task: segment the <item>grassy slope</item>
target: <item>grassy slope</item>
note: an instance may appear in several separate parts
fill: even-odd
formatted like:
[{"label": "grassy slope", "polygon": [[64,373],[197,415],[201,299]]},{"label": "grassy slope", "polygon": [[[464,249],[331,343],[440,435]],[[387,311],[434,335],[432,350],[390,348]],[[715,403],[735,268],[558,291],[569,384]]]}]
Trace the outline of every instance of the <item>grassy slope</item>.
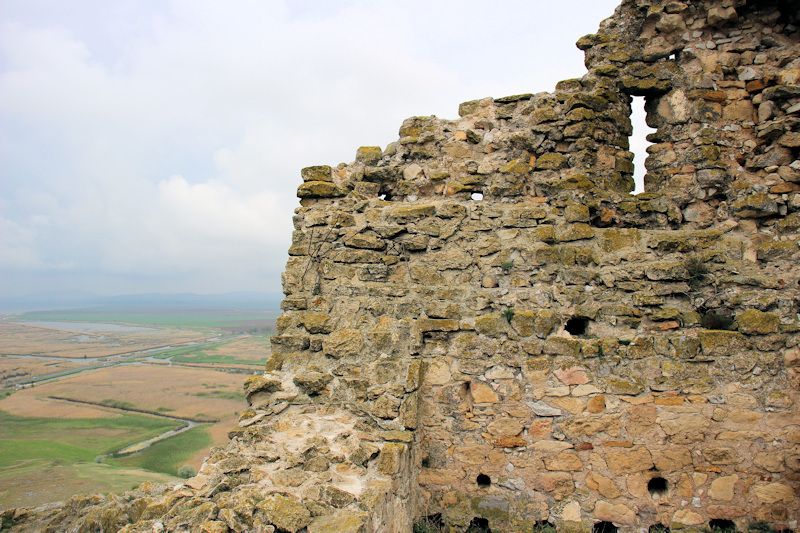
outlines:
[{"label": "grassy slope", "polygon": [[181,426],[177,422],[145,416],[124,415],[107,418],[89,419],[59,419],[16,417],[0,411],[0,469],[7,468],[19,462],[39,459],[59,462],[63,464],[93,461],[96,456],[112,452],[133,443],[153,437],[173,428]]},{"label": "grassy slope", "polygon": [[59,464],[42,460],[36,460],[5,469],[0,469],[0,510],[13,507],[31,507],[55,501],[63,501],[76,494],[117,493],[132,489],[145,481],[164,483],[175,481],[176,477],[135,469],[125,469],[104,464],[89,463]]},{"label": "grassy slope", "polygon": [[188,461],[198,451],[213,444],[211,438],[205,426],[200,426],[155,444],[141,452],[130,456],[108,459],[108,463],[114,465],[140,468],[155,472],[160,472],[172,475],[176,474],[178,469]]}]

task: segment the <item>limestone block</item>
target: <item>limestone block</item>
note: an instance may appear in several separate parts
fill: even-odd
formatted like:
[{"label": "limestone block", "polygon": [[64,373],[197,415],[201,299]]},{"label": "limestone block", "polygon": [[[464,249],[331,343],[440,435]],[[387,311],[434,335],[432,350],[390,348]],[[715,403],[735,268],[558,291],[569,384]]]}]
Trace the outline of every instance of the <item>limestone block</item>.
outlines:
[{"label": "limestone block", "polygon": [[309,525],[311,521],[311,514],[298,498],[290,495],[274,494],[267,497],[257,504],[257,508],[265,514],[269,522],[281,529],[291,532],[295,532]]},{"label": "limestone block", "polygon": [[344,357],[358,355],[362,349],[364,342],[362,334],[359,330],[351,328],[347,328],[335,331],[324,338],[322,343],[324,353],[329,356],[338,359]]},{"label": "limestone block", "polygon": [[712,499],[726,501],[731,501],[734,497],[736,484],[740,478],[736,474],[728,476],[722,476],[717,478],[712,481],[709,490],[709,495]]},{"label": "limestone block", "polygon": [[332,168],[327,165],[319,165],[317,166],[312,166],[301,169],[301,176],[304,182],[328,182],[332,181]]},{"label": "limestone block", "polygon": [[636,516],[635,512],[624,504],[614,504],[600,500],[596,502],[594,510],[594,517],[599,520],[607,521],[623,525],[632,525],[636,523]]}]

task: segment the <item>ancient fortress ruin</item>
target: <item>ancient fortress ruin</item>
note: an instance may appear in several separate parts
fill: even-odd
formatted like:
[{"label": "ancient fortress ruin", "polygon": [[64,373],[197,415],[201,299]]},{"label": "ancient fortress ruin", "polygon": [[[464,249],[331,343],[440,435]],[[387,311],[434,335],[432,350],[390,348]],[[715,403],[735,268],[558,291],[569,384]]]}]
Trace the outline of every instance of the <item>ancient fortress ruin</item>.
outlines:
[{"label": "ancient fortress ruin", "polygon": [[[596,33],[579,39],[588,71],[582,78],[562,81],[553,92],[463,102],[456,120],[417,116],[402,123],[399,140],[386,148],[360,147],[353,164],[304,168],[289,262],[283,277],[285,298],[266,373],[245,383],[249,406],[226,448],[213,451],[198,476],[179,487],[148,487],[120,496],[75,498],[62,505],[2,514],[2,526],[21,531],[410,532],[414,522],[445,531],[613,531],[730,529],[795,530],[800,519],[800,267],[800,8],[795,0],[625,0]],[[645,96],[651,135],[644,194],[632,196],[631,96]]]}]

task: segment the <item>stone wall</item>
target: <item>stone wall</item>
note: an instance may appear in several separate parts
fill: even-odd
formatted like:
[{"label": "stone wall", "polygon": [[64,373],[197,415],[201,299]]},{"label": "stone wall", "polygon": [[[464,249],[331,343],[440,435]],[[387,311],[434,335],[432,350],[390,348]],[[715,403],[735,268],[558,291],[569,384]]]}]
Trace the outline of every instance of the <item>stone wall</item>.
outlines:
[{"label": "stone wall", "polygon": [[[577,41],[586,54],[587,75],[558,83],[555,92],[465,102],[456,121],[417,116],[402,123],[399,140],[386,148],[360,147],[354,163],[303,169],[289,261],[283,278],[285,298],[266,373],[245,383],[250,406],[226,449],[213,452],[197,477],[176,488],[147,488],[119,497],[78,498],[48,509],[10,511],[1,520],[19,529],[161,531],[407,531],[421,518],[455,532],[487,526],[496,532],[530,531],[551,524],[564,531],[590,531],[599,522],[610,522],[627,532],[658,525],[695,530],[733,523],[794,530],[800,518],[800,354],[798,342],[800,195],[800,39],[796,6],[790,1],[625,1],[597,32]],[[628,150],[631,95],[645,95],[651,134],[644,194],[632,196],[632,155]]]}]

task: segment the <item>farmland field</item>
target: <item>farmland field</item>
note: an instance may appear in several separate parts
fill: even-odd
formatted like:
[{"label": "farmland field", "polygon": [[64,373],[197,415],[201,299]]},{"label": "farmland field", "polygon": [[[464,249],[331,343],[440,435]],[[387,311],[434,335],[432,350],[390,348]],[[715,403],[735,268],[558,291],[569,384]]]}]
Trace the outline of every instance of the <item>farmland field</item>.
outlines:
[{"label": "farmland field", "polygon": [[269,354],[269,335],[242,332],[252,327],[255,314],[260,321],[255,329],[272,327],[266,313],[198,313],[172,317],[122,312],[109,315],[69,311],[0,318],[0,509],[17,506],[31,506],[61,500],[75,494],[126,491],[145,481],[173,483],[199,468],[210,447],[223,445],[246,405],[241,386],[248,375],[260,372]]},{"label": "farmland field", "polygon": [[278,314],[274,311],[244,310],[183,310],[179,313],[167,310],[106,311],[89,309],[82,309],[61,311],[36,311],[23,314],[19,318],[26,321],[54,321],[75,322],[120,323],[131,325],[187,328],[210,328],[226,330],[238,330],[243,332],[268,329]]},{"label": "farmland field", "polygon": [[128,327],[112,331],[107,328],[93,329],[84,324],[54,324],[50,322],[37,323],[29,322],[23,323],[0,321],[0,356],[8,356],[33,355],[82,359],[122,355],[137,351],[204,340],[208,334],[204,332],[187,329],[132,328]]}]

